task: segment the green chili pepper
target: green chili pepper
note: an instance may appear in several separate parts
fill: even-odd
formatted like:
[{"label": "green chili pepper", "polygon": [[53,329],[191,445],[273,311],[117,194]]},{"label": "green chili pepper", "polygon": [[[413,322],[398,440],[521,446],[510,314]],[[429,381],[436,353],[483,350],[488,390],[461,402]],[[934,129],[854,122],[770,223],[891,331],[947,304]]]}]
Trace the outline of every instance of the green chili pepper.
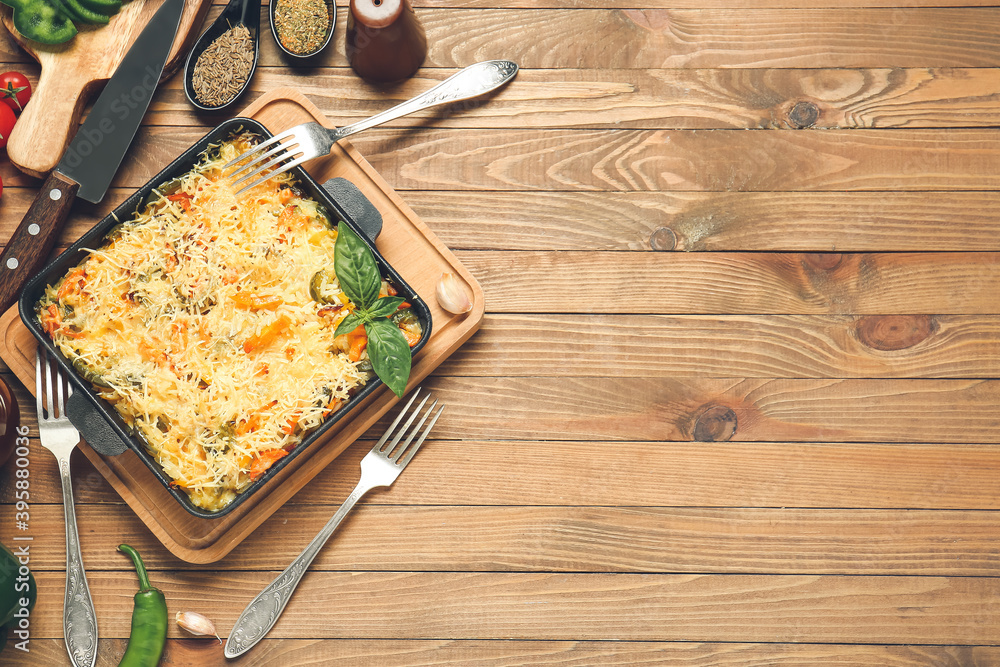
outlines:
[{"label": "green chili pepper", "polygon": [[163,593],[150,585],[146,569],[138,552],[129,545],[120,544],[118,550],[131,557],[138,575],[140,588],[134,597],[134,605],[129,642],[119,667],[154,667],[158,664],[165,645],[167,630],[167,605]]}]

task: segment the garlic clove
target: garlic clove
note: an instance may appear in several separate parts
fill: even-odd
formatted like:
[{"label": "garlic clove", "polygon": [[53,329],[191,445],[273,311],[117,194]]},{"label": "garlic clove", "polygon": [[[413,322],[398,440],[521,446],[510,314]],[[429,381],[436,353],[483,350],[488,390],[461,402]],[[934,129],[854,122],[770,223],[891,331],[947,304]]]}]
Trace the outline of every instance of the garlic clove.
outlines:
[{"label": "garlic clove", "polygon": [[464,284],[452,272],[447,272],[442,275],[437,284],[436,293],[437,300],[441,307],[447,311],[456,314],[468,313],[472,308],[472,301]]},{"label": "garlic clove", "polygon": [[220,643],[222,641],[217,632],[213,622],[203,615],[195,612],[177,612],[175,619],[176,623],[182,628],[192,634],[199,636],[213,635],[217,637]]}]

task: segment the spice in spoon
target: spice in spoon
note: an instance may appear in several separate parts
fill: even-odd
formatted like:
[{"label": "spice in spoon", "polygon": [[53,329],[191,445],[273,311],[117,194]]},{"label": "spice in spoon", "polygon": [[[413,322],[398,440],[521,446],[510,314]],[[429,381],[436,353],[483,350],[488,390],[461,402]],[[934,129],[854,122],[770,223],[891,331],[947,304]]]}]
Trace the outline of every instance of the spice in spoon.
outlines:
[{"label": "spice in spoon", "polygon": [[212,107],[221,106],[233,100],[245,86],[254,63],[254,42],[248,29],[243,23],[232,27],[217,38],[204,50],[195,63],[192,73],[192,86],[196,99],[205,106]]},{"label": "spice in spoon", "polygon": [[325,0],[276,0],[274,25],[281,45],[290,52],[300,55],[308,55],[318,50],[324,42],[330,27],[330,12]]}]

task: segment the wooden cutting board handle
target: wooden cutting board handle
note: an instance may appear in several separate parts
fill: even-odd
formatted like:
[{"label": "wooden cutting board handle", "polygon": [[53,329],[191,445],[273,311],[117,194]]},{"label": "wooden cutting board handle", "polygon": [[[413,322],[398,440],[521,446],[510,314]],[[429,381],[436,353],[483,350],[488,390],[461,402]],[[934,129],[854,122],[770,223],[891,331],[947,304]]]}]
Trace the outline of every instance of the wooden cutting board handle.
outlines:
[{"label": "wooden cutting board handle", "polygon": [[42,69],[38,83],[32,91],[32,98],[23,111],[9,139],[7,153],[12,162],[25,173],[42,178],[58,164],[72,135],[78,127],[85,103],[94,87],[54,67]]}]

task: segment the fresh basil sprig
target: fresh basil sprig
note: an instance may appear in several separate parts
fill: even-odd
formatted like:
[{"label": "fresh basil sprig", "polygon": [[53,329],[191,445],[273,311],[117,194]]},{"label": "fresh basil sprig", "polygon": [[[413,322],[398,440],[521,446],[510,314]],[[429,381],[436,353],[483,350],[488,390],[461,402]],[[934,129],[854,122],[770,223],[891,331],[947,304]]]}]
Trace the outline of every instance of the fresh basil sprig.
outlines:
[{"label": "fresh basil sprig", "polygon": [[395,324],[387,318],[393,314],[405,300],[400,297],[379,297],[381,286],[381,276],[374,258],[369,248],[349,226],[343,223],[338,225],[338,233],[334,255],[334,270],[343,291],[356,306],[355,310],[342,320],[335,331],[335,335],[348,334],[363,324],[368,340],[367,349],[375,374],[398,396],[402,397],[411,369],[411,352],[405,337]]}]

